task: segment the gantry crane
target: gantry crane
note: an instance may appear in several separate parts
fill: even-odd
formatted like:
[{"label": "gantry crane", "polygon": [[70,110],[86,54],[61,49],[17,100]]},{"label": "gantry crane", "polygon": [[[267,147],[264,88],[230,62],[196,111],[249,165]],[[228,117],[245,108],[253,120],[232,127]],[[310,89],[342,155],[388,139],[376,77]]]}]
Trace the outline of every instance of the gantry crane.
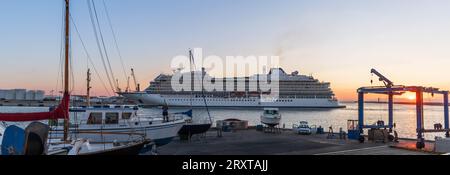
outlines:
[{"label": "gantry crane", "polygon": [[[375,74],[379,77],[380,81],[383,81],[386,87],[374,86],[366,87],[362,87],[358,89],[358,122],[360,133],[363,134],[363,129],[368,128],[389,128],[392,133],[393,125],[393,96],[407,92],[412,92],[416,94],[416,118],[417,126],[416,130],[417,134],[417,141],[416,148],[421,149],[425,147],[425,142],[423,136],[424,133],[441,132],[445,133],[446,137],[450,137],[450,131],[449,108],[449,91],[441,90],[437,88],[430,87],[416,86],[394,86],[394,83],[380,73],[372,68],[371,73]],[[387,126],[373,125],[365,125],[364,120],[364,95],[370,93],[381,94],[385,94],[389,95],[388,107],[389,117],[389,123]],[[424,106],[423,97],[424,93],[437,94],[441,94],[443,97],[444,119],[444,129],[426,129],[424,123]]]}]

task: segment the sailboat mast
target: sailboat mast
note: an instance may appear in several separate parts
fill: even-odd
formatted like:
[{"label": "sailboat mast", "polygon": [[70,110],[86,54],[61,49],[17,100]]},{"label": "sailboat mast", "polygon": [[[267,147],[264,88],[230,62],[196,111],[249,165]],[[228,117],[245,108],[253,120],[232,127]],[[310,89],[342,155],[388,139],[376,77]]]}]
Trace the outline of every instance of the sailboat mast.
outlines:
[{"label": "sailboat mast", "polygon": [[[190,67],[190,71],[189,73],[192,78],[194,72],[193,67],[193,58],[194,60],[193,55],[191,48],[189,51]],[[196,82],[191,80],[190,85],[191,83],[190,88],[190,96],[191,94],[190,102],[190,106],[192,110],[193,106],[193,100],[192,98],[194,97],[193,92],[194,88],[192,87],[196,85],[193,85],[193,81],[194,83]],[[195,74],[194,75],[195,77]]]},{"label": "sailboat mast", "polygon": [[[67,96],[69,93],[69,66],[70,46],[70,0],[65,0],[65,55],[64,74],[64,96]],[[67,140],[68,136],[68,131],[69,125],[68,116],[65,116],[64,121],[64,140]]]},{"label": "sailboat mast", "polygon": [[69,93],[69,64],[70,48],[69,50],[70,44],[70,21],[70,6],[69,1],[71,0],[65,0],[66,4],[65,15],[65,54],[64,81],[64,93]]}]

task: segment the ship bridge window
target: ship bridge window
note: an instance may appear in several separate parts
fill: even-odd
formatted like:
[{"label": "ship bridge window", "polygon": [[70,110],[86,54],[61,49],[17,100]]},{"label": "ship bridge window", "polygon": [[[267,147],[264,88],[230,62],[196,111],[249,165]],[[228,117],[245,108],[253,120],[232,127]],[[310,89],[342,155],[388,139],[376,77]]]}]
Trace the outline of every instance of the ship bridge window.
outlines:
[{"label": "ship bridge window", "polygon": [[89,125],[103,124],[102,123],[102,113],[90,113],[87,123]]},{"label": "ship bridge window", "polygon": [[126,112],[122,113],[122,119],[127,120],[131,118],[132,113],[124,113]]},{"label": "ship bridge window", "polygon": [[106,113],[105,122],[105,124],[118,124],[119,114],[117,113]]}]

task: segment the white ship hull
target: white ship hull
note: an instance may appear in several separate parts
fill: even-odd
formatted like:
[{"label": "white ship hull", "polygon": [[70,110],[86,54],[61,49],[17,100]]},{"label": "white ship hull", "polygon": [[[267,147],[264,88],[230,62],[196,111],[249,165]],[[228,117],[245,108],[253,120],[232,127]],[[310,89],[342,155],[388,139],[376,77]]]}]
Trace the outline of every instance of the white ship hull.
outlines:
[{"label": "white ship hull", "polygon": [[[178,132],[182,127],[185,123],[184,120],[177,120],[172,122],[156,124],[144,126],[133,126],[133,127],[122,125],[104,126],[104,127],[93,125],[95,126],[90,126],[84,125],[78,128],[71,128],[69,130],[74,138],[84,138],[96,140],[100,140],[109,142],[116,141],[122,142],[123,141],[128,141],[132,136],[125,134],[109,135],[93,134],[89,134],[89,132],[102,133],[100,132],[109,133],[131,133],[144,134],[146,138],[151,140],[155,142],[157,146],[160,146],[168,144],[174,138],[178,136]],[[63,131],[60,127],[50,133],[51,137],[60,138],[63,136]],[[101,130],[98,128],[102,128]]]},{"label": "white ship hull", "polygon": [[[212,98],[208,97],[206,100],[208,107],[259,107],[294,108],[342,108],[346,106],[341,105],[335,100],[323,98],[281,98],[276,101],[272,102],[263,102],[258,98]],[[148,94],[144,92],[140,92],[138,93],[121,93],[121,95],[128,99],[135,101],[138,105],[154,106],[158,106],[166,104],[170,106],[181,107],[186,107],[191,106],[191,102],[193,107],[205,107],[205,103],[203,98],[186,96],[165,96],[157,94]]]}]

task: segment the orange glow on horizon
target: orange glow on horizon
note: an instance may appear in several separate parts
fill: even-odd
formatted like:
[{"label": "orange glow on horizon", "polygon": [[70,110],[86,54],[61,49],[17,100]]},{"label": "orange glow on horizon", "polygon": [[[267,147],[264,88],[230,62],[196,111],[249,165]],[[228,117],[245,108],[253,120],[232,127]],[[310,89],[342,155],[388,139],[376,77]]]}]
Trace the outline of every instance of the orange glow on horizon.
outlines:
[{"label": "orange glow on horizon", "polygon": [[411,92],[406,92],[408,93],[403,94],[401,97],[408,100],[412,101],[416,100],[416,94]]},{"label": "orange glow on horizon", "polygon": [[415,100],[417,98],[413,95],[408,95],[407,98],[409,100]]}]

